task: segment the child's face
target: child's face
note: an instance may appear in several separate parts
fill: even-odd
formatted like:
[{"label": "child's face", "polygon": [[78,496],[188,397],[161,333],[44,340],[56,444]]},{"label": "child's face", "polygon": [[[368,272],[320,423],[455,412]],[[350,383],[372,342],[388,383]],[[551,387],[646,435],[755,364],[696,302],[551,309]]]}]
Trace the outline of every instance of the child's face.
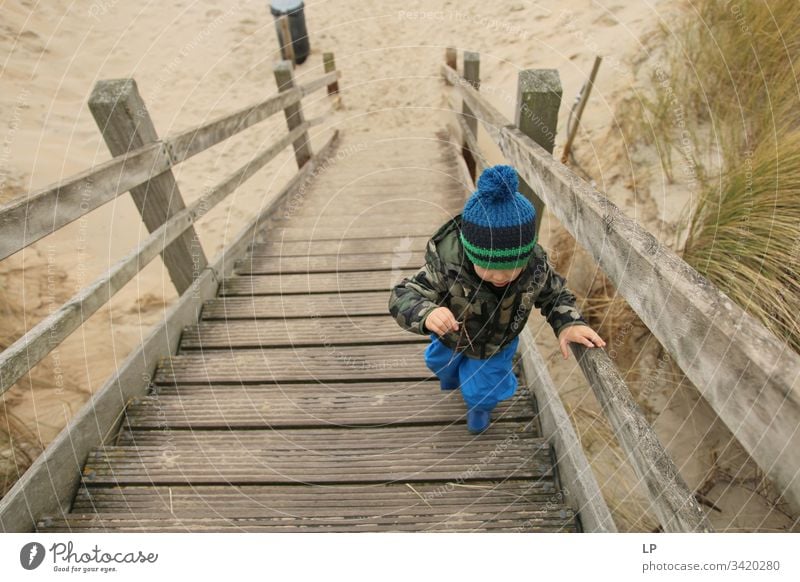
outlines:
[{"label": "child's face", "polygon": [[509,270],[485,269],[476,265],[474,265],[475,272],[481,279],[498,287],[506,286],[516,279],[523,271],[523,267]]}]

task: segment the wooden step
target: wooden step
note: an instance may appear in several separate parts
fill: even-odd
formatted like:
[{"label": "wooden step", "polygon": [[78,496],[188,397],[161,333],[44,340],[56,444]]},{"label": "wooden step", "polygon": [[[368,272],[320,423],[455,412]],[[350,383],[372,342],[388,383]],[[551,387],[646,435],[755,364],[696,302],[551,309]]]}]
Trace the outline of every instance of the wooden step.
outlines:
[{"label": "wooden step", "polygon": [[425,236],[417,237],[404,237],[387,237],[367,239],[317,240],[262,243],[251,245],[247,255],[255,257],[276,257],[326,255],[357,254],[362,253],[392,253],[403,251],[424,252],[429,238]]},{"label": "wooden step", "polygon": [[289,226],[297,228],[306,228],[308,232],[305,238],[318,238],[314,233],[318,228],[337,228],[349,238],[349,230],[393,225],[414,224],[426,230],[420,234],[427,232],[433,233],[443,224],[456,215],[456,211],[446,210],[439,206],[429,206],[413,212],[398,212],[392,213],[363,211],[359,208],[354,208],[351,214],[339,214],[327,216],[323,213],[315,211],[307,215],[292,215],[287,219],[273,221],[273,226]]},{"label": "wooden step", "polygon": [[[552,477],[550,450],[546,440],[532,435],[528,428],[511,423],[497,423],[478,437],[470,436],[463,426],[412,427],[341,429],[296,429],[279,434],[274,430],[218,431],[134,431],[129,436],[130,445],[104,446],[89,453],[83,476],[84,485],[177,484],[233,485],[246,484],[265,484],[381,483],[403,481],[452,481],[469,472],[471,481]],[[155,435],[156,444],[146,444]]]},{"label": "wooden step", "polygon": [[570,509],[545,505],[543,509],[527,509],[506,505],[495,506],[476,503],[462,510],[451,511],[426,509],[408,510],[409,515],[387,515],[379,511],[372,515],[364,510],[352,512],[340,510],[349,516],[336,515],[315,517],[312,511],[307,516],[282,513],[225,517],[208,516],[204,511],[194,515],[173,517],[168,513],[140,515],[120,514],[71,514],[66,518],[51,518],[40,522],[37,531],[43,533],[78,532],[84,531],[173,533],[198,532],[278,533],[301,532],[446,532],[455,533],[482,532],[549,533],[576,533],[575,519]]},{"label": "wooden step", "polygon": [[[153,429],[180,428],[187,429],[298,428],[316,426],[324,427],[397,426],[406,424],[465,423],[466,407],[458,391],[442,392],[437,381],[422,382],[373,382],[338,384],[299,384],[240,386],[177,386],[161,388],[158,393],[145,398],[127,409],[125,426],[131,429]],[[493,422],[517,421],[533,418],[534,412],[527,389],[520,387],[514,397],[499,404],[493,413]]]},{"label": "wooden step", "polygon": [[309,273],[281,275],[246,275],[236,276],[223,280],[219,289],[219,296],[310,294],[331,293],[345,293],[359,291],[382,291],[388,293],[393,286],[403,278],[412,276],[419,270],[415,268],[397,271],[342,271],[334,273]]},{"label": "wooden step", "polygon": [[272,241],[342,240],[347,239],[360,239],[382,237],[431,237],[436,231],[438,227],[432,227],[428,224],[402,223],[395,221],[385,225],[365,224],[341,226],[332,226],[324,224],[310,226],[296,226],[289,221],[274,225],[269,225],[261,230],[256,240],[261,242]]},{"label": "wooden step", "polygon": [[[354,317],[370,315],[384,315],[390,319],[388,307],[389,294],[388,290],[380,292],[326,293],[301,295],[241,297],[227,297],[211,300],[204,304],[201,319],[206,320],[256,319],[271,318],[311,318],[335,316],[345,316]],[[399,273],[397,279],[401,278]]]},{"label": "wooden step", "polygon": [[381,316],[298,319],[272,321],[268,320],[245,321],[241,320],[223,321],[202,321],[196,325],[187,327],[181,337],[180,348],[184,354],[194,350],[211,350],[241,348],[294,347],[378,343],[382,344],[411,343],[429,343],[428,336],[413,333],[403,329],[391,317]]},{"label": "wooden step", "polygon": [[425,264],[425,256],[423,252],[413,252],[403,248],[394,253],[380,253],[321,255],[305,257],[248,257],[235,262],[235,273],[242,275],[284,274],[305,273],[334,273],[342,271],[407,270],[411,268],[418,268]]},{"label": "wooden step", "polygon": [[100,486],[80,487],[71,510],[78,514],[101,513],[126,514],[140,512],[165,512],[180,515],[195,510],[199,507],[207,508],[212,515],[227,517],[246,511],[269,509],[282,511],[289,515],[316,509],[320,509],[320,515],[332,515],[339,508],[360,508],[364,510],[395,514],[425,506],[441,508],[444,513],[461,511],[477,504],[504,505],[518,509],[536,509],[538,504],[553,501],[556,491],[552,480],[543,478],[529,481],[510,480],[465,486],[454,483],[447,488],[438,483],[415,482],[406,484],[346,485],[305,486],[301,487],[246,485],[238,487],[215,486],[175,487]]},{"label": "wooden step", "polygon": [[423,361],[424,344],[399,344],[391,346],[369,345],[363,346],[302,347],[285,349],[273,348],[258,350],[244,350],[195,352],[163,359],[156,370],[154,382],[158,384],[201,384],[224,383],[231,384],[273,382],[309,382],[400,380],[425,380],[433,377]]}]

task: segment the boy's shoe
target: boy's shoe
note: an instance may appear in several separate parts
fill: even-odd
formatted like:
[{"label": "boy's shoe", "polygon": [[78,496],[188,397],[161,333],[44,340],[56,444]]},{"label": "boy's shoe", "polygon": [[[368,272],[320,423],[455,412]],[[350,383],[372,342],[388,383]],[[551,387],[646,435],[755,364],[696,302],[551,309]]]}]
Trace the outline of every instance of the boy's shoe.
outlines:
[{"label": "boy's shoe", "polygon": [[477,434],[484,432],[490,426],[491,415],[490,411],[473,409],[470,409],[467,414],[467,428],[470,433]]}]

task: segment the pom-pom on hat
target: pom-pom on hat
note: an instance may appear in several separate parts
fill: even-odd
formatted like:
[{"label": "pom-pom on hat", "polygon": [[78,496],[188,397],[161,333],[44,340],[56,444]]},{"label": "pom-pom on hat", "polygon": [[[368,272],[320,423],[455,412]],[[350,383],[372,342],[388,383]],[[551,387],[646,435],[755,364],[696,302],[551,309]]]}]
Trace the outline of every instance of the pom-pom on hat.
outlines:
[{"label": "pom-pom on hat", "polygon": [[477,189],[467,201],[462,212],[461,241],[468,258],[476,265],[488,269],[506,270],[521,267],[527,264],[536,242],[535,221],[535,210],[532,204],[517,191],[518,181],[516,172],[513,167],[506,165],[497,165],[485,169],[478,180]]}]

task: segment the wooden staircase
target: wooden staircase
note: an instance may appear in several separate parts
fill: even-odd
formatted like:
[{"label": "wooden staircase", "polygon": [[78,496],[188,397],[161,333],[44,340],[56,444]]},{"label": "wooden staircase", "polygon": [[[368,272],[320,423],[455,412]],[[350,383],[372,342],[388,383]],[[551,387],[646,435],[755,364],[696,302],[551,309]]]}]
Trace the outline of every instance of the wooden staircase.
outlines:
[{"label": "wooden staircase", "polygon": [[497,408],[491,428],[481,436],[470,435],[465,428],[465,407],[459,393],[443,393],[422,360],[428,338],[403,331],[388,314],[388,291],[394,283],[423,265],[425,242],[438,226],[461,210],[467,193],[457,153],[446,133],[401,135],[345,134],[336,157],[271,222],[237,264],[235,275],[221,283],[217,298],[206,303],[198,323],[184,330],[178,353],[159,364],[149,396],[128,406],[116,444],[91,451],[70,514],[40,520],[38,532],[89,531],[475,531],[568,532],[580,530],[575,514],[564,505],[549,443],[541,436],[535,402],[522,377],[517,395]]}]

